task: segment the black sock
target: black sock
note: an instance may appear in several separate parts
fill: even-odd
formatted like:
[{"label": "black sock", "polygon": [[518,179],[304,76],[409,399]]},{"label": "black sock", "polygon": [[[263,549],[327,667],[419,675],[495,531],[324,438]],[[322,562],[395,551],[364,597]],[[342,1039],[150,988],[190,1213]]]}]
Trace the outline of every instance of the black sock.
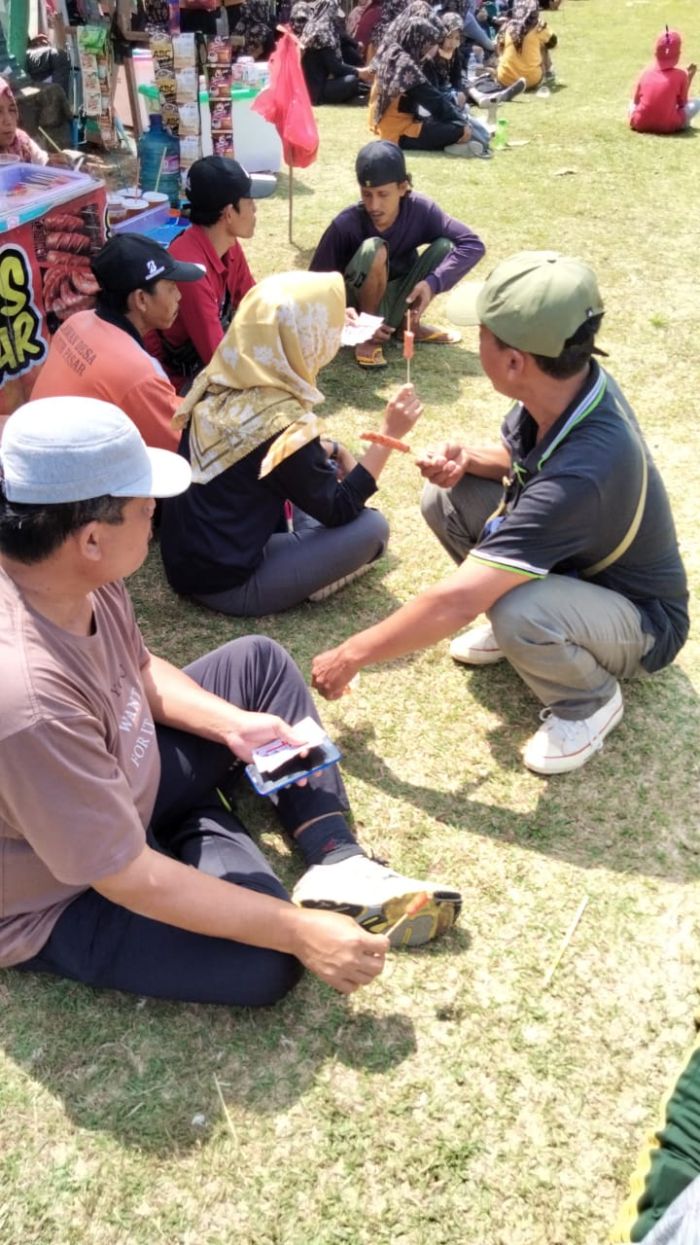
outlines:
[{"label": "black sock", "polygon": [[365,854],[352,834],[342,813],[334,812],[323,816],[294,836],[294,843],[300,849],[308,866],[319,864],[332,864],[355,855]]}]

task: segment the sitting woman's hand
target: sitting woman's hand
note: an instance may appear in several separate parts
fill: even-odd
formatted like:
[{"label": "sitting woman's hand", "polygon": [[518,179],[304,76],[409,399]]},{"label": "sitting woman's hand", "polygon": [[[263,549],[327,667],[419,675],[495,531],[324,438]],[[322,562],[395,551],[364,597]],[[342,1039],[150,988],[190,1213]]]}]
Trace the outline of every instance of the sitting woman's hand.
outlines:
[{"label": "sitting woman's hand", "polygon": [[329,460],[335,464],[336,478],[341,483],[358,462],[349,450],[343,445],[336,441],[332,441],[326,438],[321,438],[321,444]]},{"label": "sitting woman's hand", "polygon": [[381,432],[386,435],[400,439],[412,429],[423,411],[422,403],[418,397],[412,384],[404,384],[388,402],[385,411]]}]

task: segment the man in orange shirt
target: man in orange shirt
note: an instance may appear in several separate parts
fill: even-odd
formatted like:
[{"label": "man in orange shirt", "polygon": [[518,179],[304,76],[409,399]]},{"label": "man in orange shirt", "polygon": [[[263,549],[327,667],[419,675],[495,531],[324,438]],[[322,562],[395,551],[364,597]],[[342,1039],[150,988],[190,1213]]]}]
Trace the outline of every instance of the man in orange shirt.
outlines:
[{"label": "man in orange shirt", "polygon": [[171,428],[171,420],[180,400],[159,362],[146,352],[141,341],[149,330],[169,328],[175,320],[181,295],[177,283],[195,282],[205,275],[201,266],[177,261],[162,247],[143,235],[123,233],[112,238],[94,259],[91,267],[100,286],[96,310],[78,312],[62,324],[52,340],[49,353],[32,392],[33,398],[76,396],[99,398],[120,408],[134,421],[148,446],[176,450],[181,435]]}]

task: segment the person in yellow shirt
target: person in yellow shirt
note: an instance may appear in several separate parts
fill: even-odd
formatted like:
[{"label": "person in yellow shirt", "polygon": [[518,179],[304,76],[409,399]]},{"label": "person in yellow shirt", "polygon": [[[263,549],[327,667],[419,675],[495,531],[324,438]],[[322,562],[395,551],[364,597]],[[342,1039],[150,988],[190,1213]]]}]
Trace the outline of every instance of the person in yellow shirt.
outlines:
[{"label": "person in yellow shirt", "polygon": [[550,49],[556,46],[557,38],[540,18],[538,0],[516,0],[512,17],[505,28],[503,45],[496,71],[498,82],[503,87],[508,87],[520,78],[525,79],[527,90],[536,89],[551,74]]}]

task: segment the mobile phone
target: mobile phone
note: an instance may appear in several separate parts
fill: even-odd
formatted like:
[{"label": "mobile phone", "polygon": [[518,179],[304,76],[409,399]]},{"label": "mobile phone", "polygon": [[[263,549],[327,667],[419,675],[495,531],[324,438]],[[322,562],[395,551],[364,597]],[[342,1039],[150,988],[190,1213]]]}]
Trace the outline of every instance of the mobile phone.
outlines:
[{"label": "mobile phone", "polygon": [[339,748],[325,735],[320,743],[309,748],[305,756],[295,756],[285,761],[278,767],[262,775],[254,763],[248,764],[245,768],[245,772],[255,791],[260,795],[268,796],[281,789],[339,762],[342,755]]}]

